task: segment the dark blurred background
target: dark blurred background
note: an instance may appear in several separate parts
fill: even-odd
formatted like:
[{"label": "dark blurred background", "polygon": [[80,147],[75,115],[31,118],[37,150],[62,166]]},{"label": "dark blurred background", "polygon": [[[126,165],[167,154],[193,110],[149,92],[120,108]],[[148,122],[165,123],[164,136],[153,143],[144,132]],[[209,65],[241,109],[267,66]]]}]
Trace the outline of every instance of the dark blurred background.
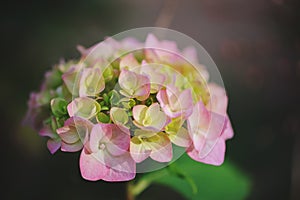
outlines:
[{"label": "dark blurred background", "polygon": [[[299,91],[300,83],[300,1],[284,0],[253,0],[249,1],[233,0],[179,0],[176,8],[173,3],[156,0],[147,1],[133,0],[128,1],[104,0],[77,1],[39,0],[18,1],[12,0],[1,4],[1,56],[0,79],[1,103],[0,101],[1,125],[1,186],[0,199],[84,199],[94,197],[101,199],[124,199],[125,185],[121,183],[91,183],[81,179],[78,167],[78,154],[58,153],[54,156],[50,155],[45,145],[46,141],[29,128],[20,125],[26,111],[26,103],[31,91],[38,90],[45,72],[61,59],[80,58],[75,45],[91,46],[106,37],[132,28],[159,25],[166,25],[191,37],[200,43],[208,52],[216,63],[221,73],[230,99],[229,112],[235,131],[235,138],[227,142],[227,158],[252,179],[252,189],[247,199],[300,199],[300,165],[299,161],[300,151],[300,95]],[[159,186],[154,186],[145,191],[140,199],[163,199],[167,198],[181,199],[175,191]],[[168,11],[169,5],[173,10],[172,20],[165,24],[158,19],[162,10]]]}]

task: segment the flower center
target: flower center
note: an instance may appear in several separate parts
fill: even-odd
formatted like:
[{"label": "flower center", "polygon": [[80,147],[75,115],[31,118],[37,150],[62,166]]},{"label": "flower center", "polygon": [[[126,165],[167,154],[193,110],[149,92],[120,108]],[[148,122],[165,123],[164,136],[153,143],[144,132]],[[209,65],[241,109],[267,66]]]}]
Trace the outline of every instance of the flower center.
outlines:
[{"label": "flower center", "polygon": [[105,145],[104,143],[99,143],[98,149],[99,147],[100,150],[104,150],[106,146]]}]

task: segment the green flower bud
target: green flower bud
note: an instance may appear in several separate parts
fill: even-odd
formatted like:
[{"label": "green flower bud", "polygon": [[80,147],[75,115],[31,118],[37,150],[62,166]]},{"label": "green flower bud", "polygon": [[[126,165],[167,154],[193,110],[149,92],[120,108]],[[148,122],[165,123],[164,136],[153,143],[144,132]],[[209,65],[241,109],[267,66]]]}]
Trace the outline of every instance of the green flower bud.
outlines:
[{"label": "green flower bud", "polygon": [[67,114],[67,105],[68,103],[62,98],[58,98],[60,97],[52,99],[50,103],[52,112],[54,116],[59,117],[63,116]]}]

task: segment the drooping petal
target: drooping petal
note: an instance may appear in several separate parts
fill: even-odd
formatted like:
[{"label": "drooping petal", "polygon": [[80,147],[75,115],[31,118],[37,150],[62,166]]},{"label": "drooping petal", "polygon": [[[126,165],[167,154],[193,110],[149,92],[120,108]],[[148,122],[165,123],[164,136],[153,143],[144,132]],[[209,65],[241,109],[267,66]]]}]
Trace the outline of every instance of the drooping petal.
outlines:
[{"label": "drooping petal", "polygon": [[212,150],[211,151],[206,157],[202,158],[200,158],[199,153],[195,148],[190,148],[187,152],[188,155],[193,159],[199,162],[203,162],[203,163],[215,165],[217,166],[221,165],[224,161],[225,153],[225,141],[221,139],[219,139]]},{"label": "drooping petal", "polygon": [[95,155],[96,154],[89,154],[84,148],[81,153],[80,160],[80,169],[82,177],[87,180],[94,181],[100,180],[104,178],[107,174],[109,170],[108,169],[102,162],[103,161],[99,161]]},{"label": "drooping petal", "polygon": [[222,135],[220,136],[226,140],[227,139],[228,139],[232,138],[234,134],[233,129],[228,116],[227,115],[227,120],[226,120],[227,122],[225,126],[225,129]]},{"label": "drooping petal", "polygon": [[47,146],[49,151],[50,151],[51,154],[53,154],[61,147],[61,143],[60,139],[49,139],[47,142]]}]

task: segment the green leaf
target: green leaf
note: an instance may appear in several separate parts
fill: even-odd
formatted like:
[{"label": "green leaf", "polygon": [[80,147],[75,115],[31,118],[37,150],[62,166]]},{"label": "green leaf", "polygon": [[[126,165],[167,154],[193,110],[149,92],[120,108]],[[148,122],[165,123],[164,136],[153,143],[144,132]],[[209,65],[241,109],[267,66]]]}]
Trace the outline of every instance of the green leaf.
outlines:
[{"label": "green leaf", "polygon": [[109,123],[110,121],[110,117],[107,115],[101,112],[100,111],[97,115],[97,118],[99,122],[105,123]]},{"label": "green leaf", "polygon": [[113,90],[109,92],[108,96],[110,97],[110,101],[111,105],[118,105],[120,98],[120,96],[117,91]]},{"label": "green leaf", "polygon": [[[195,200],[214,200],[225,199],[236,200],[245,199],[248,195],[250,191],[250,186],[251,186],[249,178],[244,174],[238,170],[235,166],[227,161],[221,166],[213,166],[200,163],[193,160],[186,155],[184,155],[173,164],[169,166],[169,175],[158,179],[154,180],[154,182],[168,186],[179,192],[188,199]],[[197,188],[195,191],[195,186]]]}]

